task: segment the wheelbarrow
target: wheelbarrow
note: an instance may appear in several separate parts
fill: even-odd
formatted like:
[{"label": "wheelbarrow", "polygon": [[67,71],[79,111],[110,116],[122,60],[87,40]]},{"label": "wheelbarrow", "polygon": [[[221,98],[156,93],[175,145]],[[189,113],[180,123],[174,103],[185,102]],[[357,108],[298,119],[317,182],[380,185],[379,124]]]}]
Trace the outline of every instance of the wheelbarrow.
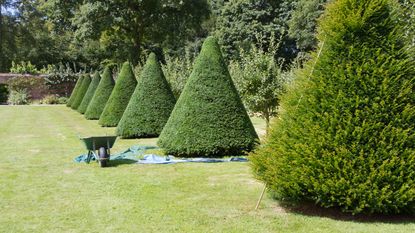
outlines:
[{"label": "wheelbarrow", "polygon": [[98,161],[101,167],[106,167],[110,157],[110,150],[113,146],[116,140],[117,136],[93,136],[95,137],[90,137],[80,138],[84,143],[86,148],[88,151],[86,162],[89,163],[91,159],[93,159],[94,158],[97,162]]}]

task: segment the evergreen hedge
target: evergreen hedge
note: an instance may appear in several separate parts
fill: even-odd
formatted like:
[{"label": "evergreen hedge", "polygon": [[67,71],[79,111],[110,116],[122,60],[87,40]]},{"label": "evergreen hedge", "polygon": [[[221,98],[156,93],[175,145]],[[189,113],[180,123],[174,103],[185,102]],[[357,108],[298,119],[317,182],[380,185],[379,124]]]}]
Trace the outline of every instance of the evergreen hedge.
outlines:
[{"label": "evergreen hedge", "polygon": [[112,77],[112,73],[109,67],[106,67],[102,75],[102,77],[89,105],[88,106],[84,116],[85,116],[86,119],[91,120],[95,120],[99,119],[111,94],[114,87],[115,83]]},{"label": "evergreen hedge", "polygon": [[92,99],[95,92],[100,81],[100,76],[98,71],[96,71],[88,88],[86,93],[85,94],[83,99],[77,110],[82,114],[84,114],[86,111],[89,104]]},{"label": "evergreen hedge", "polygon": [[203,44],[201,52],[196,61],[192,72],[182,92],[172,113],[159,138],[158,145],[168,153],[185,157],[201,156],[202,157],[214,157],[230,155],[237,155],[251,150],[256,144],[258,137],[244,107],[237,91],[232,81],[222,55],[216,39],[212,37],[208,37]]},{"label": "evergreen hedge", "polygon": [[275,197],[284,200],[310,200],[323,207],[340,207],[343,211],[356,213],[392,213],[415,212],[415,91],[415,63],[404,43],[402,30],[399,19],[399,8],[394,1],[384,0],[337,0],[328,5],[320,23],[319,36],[321,43],[321,57],[316,56],[298,73],[295,83],[282,98],[280,116],[275,121],[266,143],[251,156],[253,170],[257,177],[265,182]]},{"label": "evergreen hedge", "polygon": [[120,120],[128,104],[129,100],[135,89],[137,82],[132,69],[129,63],[125,62],[123,65],[113,90],[99,119],[99,124],[105,127],[115,127]]},{"label": "evergreen hedge", "polygon": [[81,76],[77,81],[74,88],[66,105],[67,107],[71,107],[72,104],[75,98],[75,96],[76,96],[80,86],[81,86],[82,81],[83,83],[84,76]]},{"label": "evergreen hedge", "polygon": [[88,74],[86,75],[85,75],[83,80],[75,97],[71,105],[71,108],[75,110],[78,108],[82,101],[86,93],[91,82],[91,78],[89,74]]},{"label": "evergreen hedge", "polygon": [[176,100],[164,75],[160,65],[154,53],[151,53],[147,61],[140,74],[137,86],[121,119],[117,127],[117,135],[126,138],[149,137],[155,137],[159,136],[171,113],[174,107]]}]

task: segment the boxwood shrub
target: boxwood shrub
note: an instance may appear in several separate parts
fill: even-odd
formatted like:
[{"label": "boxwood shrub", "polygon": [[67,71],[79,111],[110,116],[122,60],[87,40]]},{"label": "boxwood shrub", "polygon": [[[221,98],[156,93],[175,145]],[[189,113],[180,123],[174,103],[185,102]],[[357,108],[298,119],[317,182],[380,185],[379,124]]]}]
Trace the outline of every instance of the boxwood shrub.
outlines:
[{"label": "boxwood shrub", "polygon": [[80,76],[76,83],[74,88],[66,105],[67,107],[71,107],[74,100],[81,85],[83,81],[84,77],[83,75],[81,76]]},{"label": "boxwood shrub", "polygon": [[90,103],[98,85],[100,81],[100,76],[98,71],[96,71],[86,92],[82,101],[77,110],[82,114],[84,114],[85,113],[87,108]]},{"label": "boxwood shrub", "polygon": [[101,115],[99,120],[99,124],[105,127],[114,127],[118,124],[127,106],[131,96],[133,93],[137,84],[137,81],[135,77],[131,66],[129,62],[125,62],[122,67],[119,75],[112,92]]},{"label": "boxwood shrub", "polygon": [[89,74],[85,74],[87,75],[84,75],[84,78],[80,86],[78,91],[77,92],[72,104],[71,103],[71,108],[75,110],[78,108],[82,101],[86,93],[91,82],[91,78]]},{"label": "boxwood shrub", "polygon": [[192,72],[182,92],[172,113],[159,138],[158,145],[168,153],[185,157],[201,156],[204,157],[218,157],[228,155],[238,155],[251,150],[256,144],[258,137],[230,76],[216,39],[212,37],[208,37],[203,44],[201,52],[196,61]]},{"label": "boxwood shrub", "polygon": [[112,73],[109,67],[106,67],[102,75],[102,77],[97,88],[89,105],[88,106],[84,116],[85,116],[86,119],[91,120],[95,120],[99,119],[109,98],[114,87],[115,83],[112,77]]},{"label": "boxwood shrub", "polygon": [[117,127],[117,135],[126,138],[149,137],[155,137],[159,136],[173,109],[176,101],[168,83],[165,78],[160,65],[154,53],[151,53],[147,61],[140,74],[137,86],[121,119]]}]

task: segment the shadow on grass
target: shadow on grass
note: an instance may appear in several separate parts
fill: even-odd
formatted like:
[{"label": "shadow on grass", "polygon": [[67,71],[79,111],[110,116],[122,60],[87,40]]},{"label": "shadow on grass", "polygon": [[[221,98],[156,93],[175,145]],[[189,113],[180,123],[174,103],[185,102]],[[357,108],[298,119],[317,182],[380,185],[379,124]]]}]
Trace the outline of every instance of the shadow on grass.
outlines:
[{"label": "shadow on grass", "polygon": [[340,208],[326,208],[318,206],[313,203],[309,202],[296,203],[284,202],[280,202],[280,206],[287,212],[306,216],[319,217],[329,218],[334,220],[345,221],[357,222],[368,223],[389,223],[400,224],[415,223],[415,214],[399,214],[395,215],[375,214],[361,214],[353,215],[350,213],[345,213],[340,210]]},{"label": "shadow on grass", "polygon": [[121,160],[112,160],[108,163],[108,167],[116,167],[120,166],[125,165],[136,163],[137,163],[137,161],[128,159],[123,159]]}]

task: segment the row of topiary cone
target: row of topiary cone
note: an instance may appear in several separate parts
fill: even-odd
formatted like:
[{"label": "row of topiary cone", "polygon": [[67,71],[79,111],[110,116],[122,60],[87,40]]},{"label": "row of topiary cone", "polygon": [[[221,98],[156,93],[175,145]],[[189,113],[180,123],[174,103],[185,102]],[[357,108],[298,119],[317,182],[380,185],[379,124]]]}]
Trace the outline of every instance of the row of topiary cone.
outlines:
[{"label": "row of topiary cone", "polygon": [[81,77],[76,84],[68,103],[70,107],[79,111],[88,119],[99,119],[99,124],[105,127],[117,127],[116,134],[124,138],[160,137],[158,143],[167,153],[183,156],[200,156],[209,157],[239,154],[252,150],[258,138],[253,126],[231,79],[216,39],[209,37],[205,41],[200,54],[194,65],[194,69],[177,103],[158,61],[154,53],[149,56],[137,82],[129,62],[124,63],[116,83],[112,78],[110,69],[106,68],[101,79],[99,73],[95,73],[92,79],[88,76]]}]

